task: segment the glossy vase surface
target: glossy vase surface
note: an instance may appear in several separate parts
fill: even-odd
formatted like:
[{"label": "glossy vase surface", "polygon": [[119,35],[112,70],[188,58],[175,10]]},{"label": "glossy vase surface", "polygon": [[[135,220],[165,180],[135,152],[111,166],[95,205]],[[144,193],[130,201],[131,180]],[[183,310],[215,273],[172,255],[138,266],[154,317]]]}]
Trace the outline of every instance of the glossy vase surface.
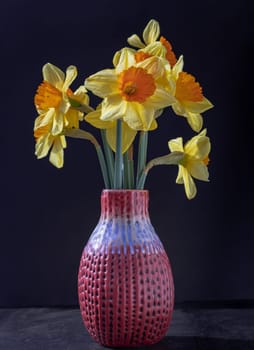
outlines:
[{"label": "glossy vase surface", "polygon": [[153,344],[158,342],[166,335],[172,316],[174,301],[174,286],[170,262],[162,244],[150,221],[148,209],[149,192],[144,190],[103,190],[101,197],[101,215],[98,223],[85,247],[81,258],[78,279],[78,291],[80,308],[84,324],[92,338],[102,345],[110,347],[134,347]]}]

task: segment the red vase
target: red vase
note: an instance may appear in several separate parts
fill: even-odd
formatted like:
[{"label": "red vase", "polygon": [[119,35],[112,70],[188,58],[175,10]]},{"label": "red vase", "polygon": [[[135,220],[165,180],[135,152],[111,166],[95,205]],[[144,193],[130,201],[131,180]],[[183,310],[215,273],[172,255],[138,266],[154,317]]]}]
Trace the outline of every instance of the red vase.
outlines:
[{"label": "red vase", "polygon": [[174,303],[174,284],[169,260],[161,242],[156,233],[150,221],[148,210],[148,202],[149,192],[144,190],[103,190],[101,197],[101,217],[84,250],[81,258],[78,279],[78,291],[80,308],[84,324],[92,338],[102,345],[110,347],[133,347],[155,344],[164,337],[171,321]]}]

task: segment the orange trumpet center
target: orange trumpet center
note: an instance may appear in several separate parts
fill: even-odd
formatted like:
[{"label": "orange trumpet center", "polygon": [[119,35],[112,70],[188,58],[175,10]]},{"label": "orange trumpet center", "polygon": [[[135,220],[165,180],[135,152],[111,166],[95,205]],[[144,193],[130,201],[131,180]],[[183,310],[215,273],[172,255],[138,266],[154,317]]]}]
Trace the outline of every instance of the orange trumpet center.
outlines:
[{"label": "orange trumpet center", "polygon": [[172,68],[175,64],[176,64],[177,60],[175,55],[173,51],[172,52],[172,47],[170,43],[165,37],[161,36],[160,39],[160,41],[166,49],[167,53],[166,54],[166,58],[170,64]]},{"label": "orange trumpet center", "polygon": [[37,92],[34,99],[34,102],[37,108],[44,110],[48,109],[49,108],[55,108],[59,107],[60,104],[62,99],[62,93],[55,87],[48,82],[47,81],[43,81],[39,86],[37,90]]},{"label": "orange trumpet center", "polygon": [[175,96],[179,101],[183,101],[198,102],[203,100],[202,89],[199,83],[195,81],[195,79],[192,75],[185,72],[180,72],[176,83],[176,91]]},{"label": "orange trumpet center", "polygon": [[141,103],[146,101],[146,99],[153,95],[156,87],[153,76],[145,71],[143,68],[130,67],[122,72],[119,76],[119,89],[122,96],[126,101],[140,102]]}]

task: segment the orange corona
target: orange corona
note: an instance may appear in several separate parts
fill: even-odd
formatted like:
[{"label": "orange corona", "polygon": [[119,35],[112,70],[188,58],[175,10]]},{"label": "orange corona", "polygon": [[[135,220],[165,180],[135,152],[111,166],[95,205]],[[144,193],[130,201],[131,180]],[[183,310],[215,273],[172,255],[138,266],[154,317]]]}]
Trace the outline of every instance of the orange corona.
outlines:
[{"label": "orange corona", "polygon": [[124,100],[134,102],[139,102],[141,103],[146,101],[146,99],[153,95],[156,87],[153,76],[145,71],[143,68],[130,67],[122,72],[119,77],[119,89],[122,96]]},{"label": "orange corona", "polygon": [[185,72],[180,72],[176,83],[176,91],[175,96],[179,101],[183,101],[198,102],[203,100],[202,89],[199,83],[195,81],[195,79],[192,75]]},{"label": "orange corona", "polygon": [[171,66],[172,67],[176,64],[177,60],[175,55],[173,51],[172,52],[172,47],[169,41],[165,39],[162,35],[160,38],[160,41],[166,49],[167,51],[166,55],[166,59],[167,59]]},{"label": "orange corona", "polygon": [[48,82],[47,81],[43,81],[39,86],[37,90],[37,92],[34,99],[34,102],[37,108],[44,110],[46,110],[49,108],[55,108],[59,107],[60,104],[62,99],[62,93],[55,87]]}]

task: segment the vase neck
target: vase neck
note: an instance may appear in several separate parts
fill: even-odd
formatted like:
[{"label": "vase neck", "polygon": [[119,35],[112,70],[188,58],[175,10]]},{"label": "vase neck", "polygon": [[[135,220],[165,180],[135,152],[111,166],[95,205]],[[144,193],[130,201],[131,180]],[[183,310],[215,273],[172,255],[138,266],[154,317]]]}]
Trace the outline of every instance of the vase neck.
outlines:
[{"label": "vase neck", "polygon": [[149,254],[155,253],[163,250],[163,246],[156,233],[151,223],[148,211],[148,206],[149,192],[145,190],[103,190],[101,197],[101,214],[100,219],[93,232],[86,247],[86,249],[94,254],[98,254],[98,252],[115,253],[120,254],[122,251],[125,255],[129,252],[133,254],[138,251]]},{"label": "vase neck", "polygon": [[148,210],[149,192],[145,190],[103,190],[101,197],[101,214],[104,218],[109,217],[127,217],[140,216],[148,216]]}]

